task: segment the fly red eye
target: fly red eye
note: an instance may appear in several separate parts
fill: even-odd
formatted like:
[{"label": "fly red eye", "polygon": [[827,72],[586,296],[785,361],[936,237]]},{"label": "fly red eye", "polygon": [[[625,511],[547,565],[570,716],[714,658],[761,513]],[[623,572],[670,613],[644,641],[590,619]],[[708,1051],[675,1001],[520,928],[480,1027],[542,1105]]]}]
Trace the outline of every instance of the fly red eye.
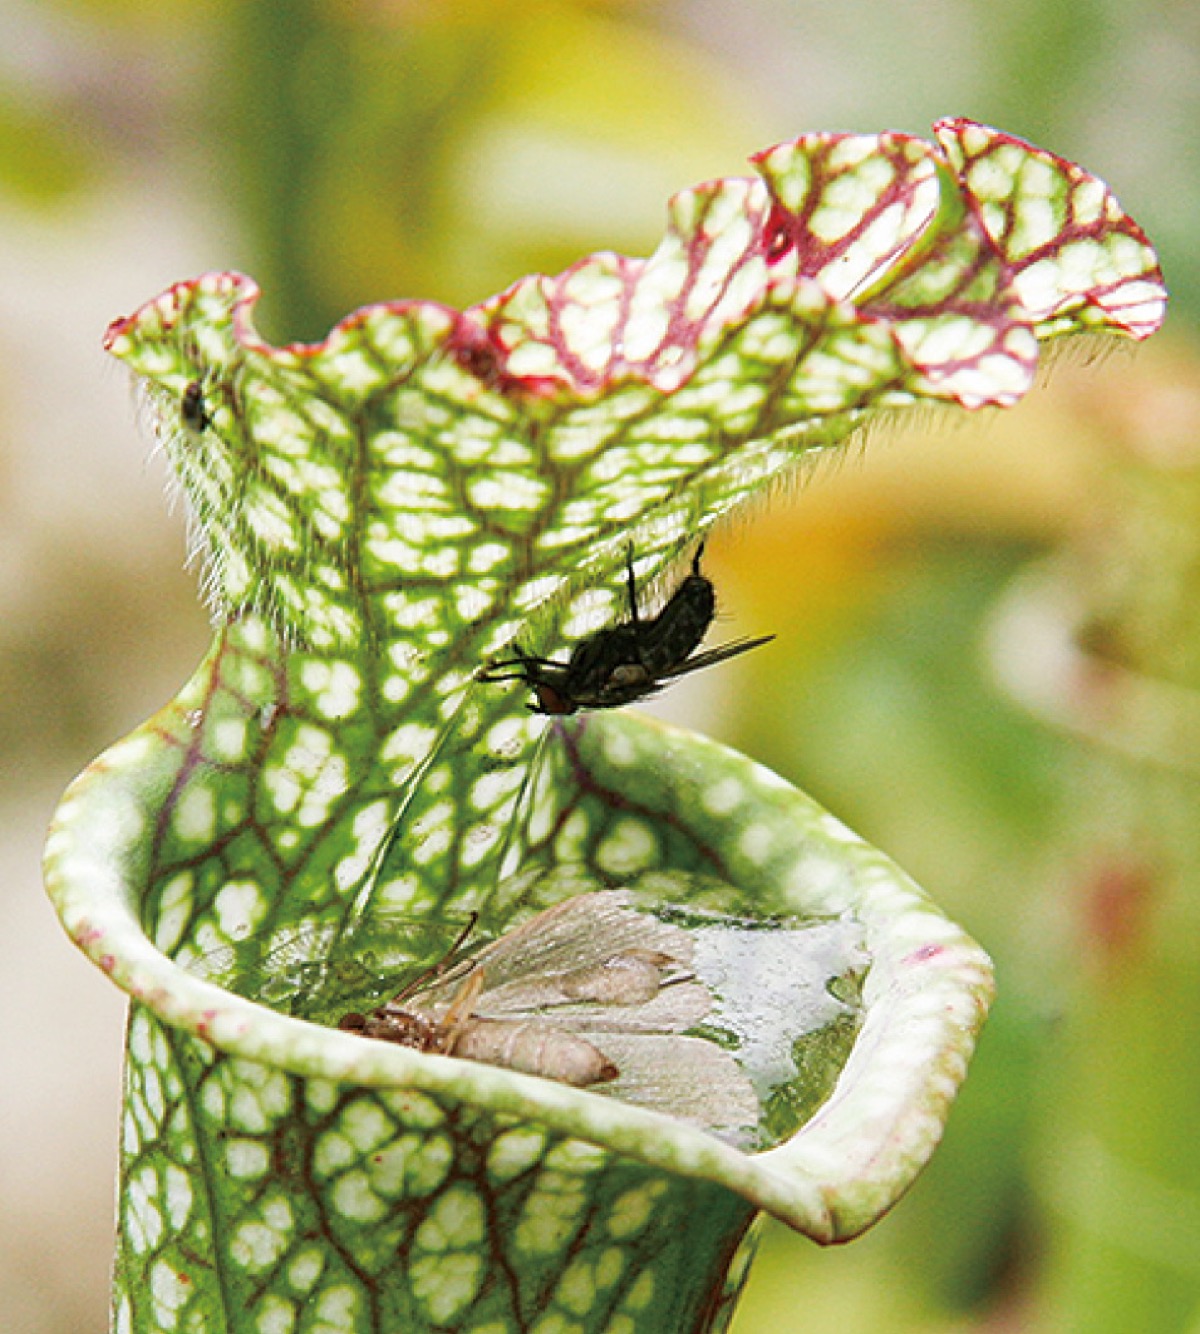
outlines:
[{"label": "fly red eye", "polygon": [[552,686],[543,682],[531,682],[538,700],[537,711],[545,715],[556,716],[566,715],[575,712],[578,706],[568,697]]}]

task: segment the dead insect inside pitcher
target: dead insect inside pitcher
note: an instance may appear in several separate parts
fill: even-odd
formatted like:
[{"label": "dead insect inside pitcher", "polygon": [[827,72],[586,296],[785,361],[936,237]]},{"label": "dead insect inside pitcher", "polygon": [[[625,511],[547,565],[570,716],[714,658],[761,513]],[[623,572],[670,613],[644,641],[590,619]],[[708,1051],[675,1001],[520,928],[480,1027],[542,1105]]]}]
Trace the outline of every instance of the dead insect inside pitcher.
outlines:
[{"label": "dead insect inside pitcher", "polygon": [[645,946],[646,926],[638,920],[639,944],[613,940],[610,908],[617,905],[603,892],[579,897],[545,911],[472,956],[458,957],[462,936],[443,959],[369,1014],[349,1013],[339,1020],[340,1029],[428,1052],[490,1063],[583,1087],[617,1078],[618,1067],[595,1045],[551,1018],[556,1011],[561,1019],[580,1004],[621,1008],[643,1005],[657,997],[664,986],[695,984],[679,954],[686,954],[686,935],[665,924],[650,936],[674,945],[675,952]]},{"label": "dead insect inside pitcher", "polygon": [[715,616],[715,592],[711,581],[700,571],[700,560],[705,545],[701,543],[693,557],[691,570],[656,616],[643,620],[638,607],[632,547],[627,552],[628,619],[587,636],[576,644],[567,662],[533,656],[515,646],[516,657],[494,662],[477,674],[485,683],[520,679],[534,691],[536,702],[528,706],[534,712],[550,715],[567,715],[579,710],[618,707],[651,696],[678,677],[715,664],[768,642],[775,636],[740,639],[701,653],[696,653]]},{"label": "dead insect inside pitcher", "polygon": [[706,1039],[687,1035],[710,1011],[713,998],[691,968],[692,942],[687,930],[633,907],[626,891],[604,890],[577,896],[550,907],[476,952],[443,961],[370,1013],[347,1013],[338,1023],[343,1030],[432,1053],[481,1062],[619,1096],[720,1130],[753,1125],[759,1109],[749,1081],[731,1055]]}]

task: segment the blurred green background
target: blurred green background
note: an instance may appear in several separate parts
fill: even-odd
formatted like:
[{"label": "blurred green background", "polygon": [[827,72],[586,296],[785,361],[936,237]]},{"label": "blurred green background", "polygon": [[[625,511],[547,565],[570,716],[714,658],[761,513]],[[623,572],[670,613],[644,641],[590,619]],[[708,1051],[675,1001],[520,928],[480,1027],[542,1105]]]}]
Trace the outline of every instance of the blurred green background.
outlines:
[{"label": "blurred green background", "polygon": [[62,1334],[105,1327],[119,1088],[122,1000],[66,943],[39,891],[39,844],[60,789],[88,760],[172,695],[203,654],[210,633],[185,558],[184,516],[164,505],[165,467],[139,431],[125,381],[99,350],[104,327],[174,281],[211,268],[241,268],[262,283],[261,329],[273,341],[316,338],[357,304],[405,295],[469,305],[532,270],[555,271],[593,248],[647,254],[658,241],[669,194],[707,177],[745,172],[749,152],[810,129],[926,131],[938,115],[966,115],[1014,131],[1103,175],[1158,246],[1175,300],[1167,331],[1135,356],[1062,356],[1025,404],[1003,416],[932,416],[873,434],[865,451],[816,471],[715,537],[709,552],[728,634],[778,632],[771,649],[677,685],[657,710],[747,750],[809,791],[904,865],[996,955],[1001,995],[940,1154],[907,1198],[865,1239],[832,1251],[768,1227],[735,1334],[992,1331],[1200,1332],[1200,627],[1200,418],[1195,318],[1200,310],[1200,6],[1178,0],[741,1],[503,0],[278,0],[0,0],[0,932],[0,1330]]}]

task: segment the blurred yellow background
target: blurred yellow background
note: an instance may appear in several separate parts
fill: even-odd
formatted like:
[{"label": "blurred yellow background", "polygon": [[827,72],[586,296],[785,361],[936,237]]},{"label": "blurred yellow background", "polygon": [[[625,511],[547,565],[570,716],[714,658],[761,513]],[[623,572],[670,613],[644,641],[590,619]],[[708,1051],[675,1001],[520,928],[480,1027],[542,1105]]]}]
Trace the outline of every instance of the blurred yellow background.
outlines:
[{"label": "blurred yellow background", "polygon": [[1076,160],[1108,180],[1160,249],[1175,305],[1166,333],[1135,356],[1061,358],[1022,407],[1001,416],[929,415],[887,428],[717,534],[709,551],[727,635],[778,632],[772,647],[676,686],[657,711],[735,744],[803,787],[903,864],[997,956],[1001,997],[940,1155],[906,1200],[865,1239],[831,1252],[769,1227],[734,1334],[1011,1331],[1200,1332],[1200,760],[1192,694],[1200,685],[1200,411],[1195,330],[1200,301],[1200,8],[1179,0],[935,0],[928,2],[777,0],[494,0],[223,0],[0,0],[0,933],[0,1330],[65,1334],[105,1327],[124,1003],[64,938],[38,886],[43,832],[61,788],[87,761],[171,696],[201,658],[210,630],[185,558],[184,516],[164,503],[166,477],[124,381],[99,350],[104,327],[176,279],[237,267],[262,284],[261,330],[274,341],[315,338],[357,304],[406,295],[469,305],[532,270],[555,271],[593,248],[647,254],[657,243],[670,193],[708,177],[744,172],[748,153],[809,129],[926,131],[941,114],[983,119]]}]

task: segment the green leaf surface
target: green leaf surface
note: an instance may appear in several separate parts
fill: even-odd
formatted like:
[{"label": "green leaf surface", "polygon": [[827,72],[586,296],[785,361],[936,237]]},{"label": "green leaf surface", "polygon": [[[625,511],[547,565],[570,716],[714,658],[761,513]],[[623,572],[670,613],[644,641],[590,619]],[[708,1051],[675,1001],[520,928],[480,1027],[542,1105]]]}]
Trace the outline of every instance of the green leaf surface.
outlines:
[{"label": "green leaf surface", "polygon": [[[987,958],[890,863],[780,779],[727,749],[635,716],[605,711],[549,723],[526,712],[527,687],[477,680],[478,668],[520,645],[547,658],[626,613],[623,562],[632,542],[640,587],[740,501],[886,411],[924,402],[1008,405],[1032,383],[1039,339],[1084,331],[1146,337],[1162,319],[1164,295],[1151,248],[1102,183],[1059,159],[968,121],[943,121],[935,145],[903,135],[811,135],[758,156],[761,180],[718,180],[675,198],[663,244],[648,261],[596,254],[555,278],[533,277],[465,313],[416,302],[366,307],[318,343],[271,348],[252,329],[253,283],[224,273],[181,284],[110,329],[106,345],[140,377],[188,503],[218,628],[211,654],[173,702],[81,775],[58,811],[47,854],[48,886],[72,938],[132,996],[116,1307],[122,1329],[697,1330],[723,1327],[749,1256],[748,1225],[759,1208],[826,1242],[856,1235],[896,1202],[935,1146],[991,992]],[[647,902],[761,920],[852,923],[868,961],[855,1002],[804,1032],[781,1011],[794,1076],[764,1099],[764,1151],[752,1152],[677,1115],[493,1066],[427,1054],[320,1026],[264,990],[261,976],[356,958],[369,967],[382,924],[406,923],[398,949],[412,968],[436,959],[474,912],[492,936],[560,898],[625,885]],[[722,1010],[736,1031],[754,1010],[790,1010],[767,990]]]}]

